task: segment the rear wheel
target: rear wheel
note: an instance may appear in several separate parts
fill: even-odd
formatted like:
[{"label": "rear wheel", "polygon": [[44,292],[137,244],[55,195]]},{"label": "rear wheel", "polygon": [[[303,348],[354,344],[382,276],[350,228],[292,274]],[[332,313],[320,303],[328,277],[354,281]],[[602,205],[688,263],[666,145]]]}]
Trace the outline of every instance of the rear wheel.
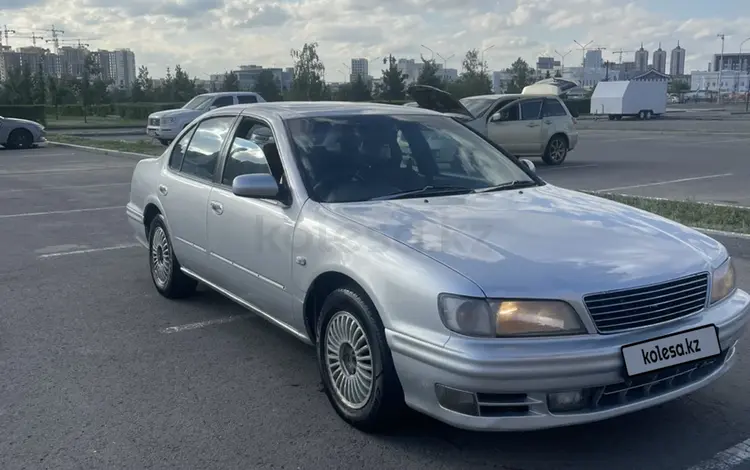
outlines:
[{"label": "rear wheel", "polygon": [[158,292],[165,297],[173,299],[186,297],[194,293],[198,282],[183,273],[173,250],[171,240],[162,215],[158,214],[152,221],[149,232],[149,266],[153,282]]},{"label": "rear wheel", "polygon": [[33,136],[29,130],[25,129],[16,129],[11,132],[9,136],[7,142],[5,146],[11,149],[27,149],[32,147],[33,143]]},{"label": "rear wheel", "polygon": [[568,150],[567,140],[562,135],[554,135],[548,143],[542,158],[545,163],[549,165],[560,165],[566,158]]},{"label": "rear wheel", "polygon": [[317,353],[320,372],[326,395],[339,416],[349,424],[365,432],[383,431],[398,423],[398,418],[404,409],[403,392],[394,367],[390,351],[385,338],[384,327],[369,299],[355,287],[344,287],[336,290],[328,296],[322,307],[317,326]]},{"label": "rear wheel", "polygon": [[167,146],[169,146],[171,142],[171,140],[163,139],[159,139],[159,141],[162,145]]}]

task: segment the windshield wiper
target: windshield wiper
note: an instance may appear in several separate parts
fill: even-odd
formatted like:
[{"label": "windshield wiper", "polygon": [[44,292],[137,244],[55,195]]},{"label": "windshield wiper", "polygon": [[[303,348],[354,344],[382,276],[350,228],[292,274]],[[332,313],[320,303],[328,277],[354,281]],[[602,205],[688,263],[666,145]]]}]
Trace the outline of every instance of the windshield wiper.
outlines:
[{"label": "windshield wiper", "polygon": [[478,189],[474,192],[480,193],[496,191],[509,190],[523,188],[528,187],[537,186],[537,182],[530,180],[516,180],[489,187]]},{"label": "windshield wiper", "polygon": [[442,195],[455,194],[466,194],[474,192],[474,190],[470,188],[458,186],[437,186],[429,185],[419,189],[404,191],[373,198],[370,200],[385,200],[409,198],[413,197]]}]

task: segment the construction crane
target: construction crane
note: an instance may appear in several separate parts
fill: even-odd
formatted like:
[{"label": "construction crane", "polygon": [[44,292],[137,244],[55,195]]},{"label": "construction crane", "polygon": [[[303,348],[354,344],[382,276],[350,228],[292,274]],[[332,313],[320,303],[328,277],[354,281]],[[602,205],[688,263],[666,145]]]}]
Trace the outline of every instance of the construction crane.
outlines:
[{"label": "construction crane", "polygon": [[619,50],[612,51],[613,54],[618,54],[619,56],[619,58],[618,63],[621,64],[622,62],[622,55],[625,53],[634,53],[635,51],[619,49]]},{"label": "construction crane", "polygon": [[31,34],[25,35],[27,34],[21,35],[15,35],[12,37],[16,38],[31,39],[32,41],[33,46],[36,47],[37,45],[37,40],[43,40],[44,38],[32,32]]},{"label": "construction crane", "polygon": [[95,39],[96,38],[71,38],[73,39],[59,40],[58,39],[58,43],[73,43],[77,45],[79,49],[90,46],[90,44],[81,42],[83,41],[87,41]]},{"label": "construction crane", "polygon": [[51,29],[44,30],[42,31],[49,32],[50,32],[52,36],[52,39],[47,42],[52,42],[54,46],[54,52],[58,54],[59,46],[59,36],[60,34],[64,34],[64,31],[55,28],[54,24],[53,24]]},{"label": "construction crane", "polygon": [[7,25],[4,25],[2,30],[0,30],[0,46],[4,45],[3,44],[2,39],[4,35],[5,41],[5,46],[9,46],[9,34],[15,34],[16,32],[15,30],[11,29],[8,28]]}]

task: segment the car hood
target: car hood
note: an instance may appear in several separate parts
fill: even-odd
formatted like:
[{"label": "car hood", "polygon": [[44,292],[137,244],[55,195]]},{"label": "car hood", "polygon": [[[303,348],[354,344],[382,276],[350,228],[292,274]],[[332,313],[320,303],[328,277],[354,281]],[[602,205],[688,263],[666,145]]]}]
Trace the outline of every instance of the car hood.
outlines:
[{"label": "car hood", "polygon": [[31,126],[39,128],[43,128],[43,125],[37,122],[30,120],[18,118],[2,117],[0,119],[0,123],[5,123],[6,125],[10,124],[17,125],[22,125]]},{"label": "car hood", "polygon": [[329,210],[410,247],[443,264],[475,282],[489,296],[507,295],[518,296],[558,295],[562,298],[659,282],[717,267],[727,254],[723,245],[697,231],[650,213],[601,198],[548,185],[528,189],[453,196],[325,205]]},{"label": "car hood", "polygon": [[164,110],[152,113],[148,118],[159,118],[172,117],[195,116],[201,114],[201,111],[191,110],[193,109],[176,108],[178,109],[172,109]]},{"label": "car hood", "polygon": [[415,100],[419,107],[443,113],[448,113],[457,114],[471,118],[475,117],[461,102],[449,93],[432,86],[424,85],[414,85],[409,88],[408,92]]}]

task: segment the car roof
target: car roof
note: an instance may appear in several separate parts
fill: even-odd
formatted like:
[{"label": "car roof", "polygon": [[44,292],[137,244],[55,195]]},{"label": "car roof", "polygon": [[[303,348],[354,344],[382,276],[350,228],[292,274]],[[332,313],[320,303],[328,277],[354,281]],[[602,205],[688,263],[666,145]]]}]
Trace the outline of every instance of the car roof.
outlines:
[{"label": "car roof", "polygon": [[464,99],[497,99],[506,98],[517,99],[526,98],[530,99],[542,97],[549,98],[558,98],[557,96],[550,94],[530,94],[515,93],[511,94],[491,94],[472,96],[467,97]]},{"label": "car roof", "polygon": [[286,101],[284,102],[271,102],[233,105],[220,108],[209,113],[214,114],[231,110],[241,113],[252,110],[252,113],[266,118],[277,117],[283,120],[297,118],[335,116],[357,114],[398,115],[423,115],[444,116],[440,113],[421,108],[389,104],[336,101],[309,102],[305,101]]},{"label": "car roof", "polygon": [[200,94],[199,96],[208,96],[213,97],[218,96],[222,96],[245,95],[257,95],[259,94],[255,92],[239,91],[230,91],[228,92],[212,92]]}]

